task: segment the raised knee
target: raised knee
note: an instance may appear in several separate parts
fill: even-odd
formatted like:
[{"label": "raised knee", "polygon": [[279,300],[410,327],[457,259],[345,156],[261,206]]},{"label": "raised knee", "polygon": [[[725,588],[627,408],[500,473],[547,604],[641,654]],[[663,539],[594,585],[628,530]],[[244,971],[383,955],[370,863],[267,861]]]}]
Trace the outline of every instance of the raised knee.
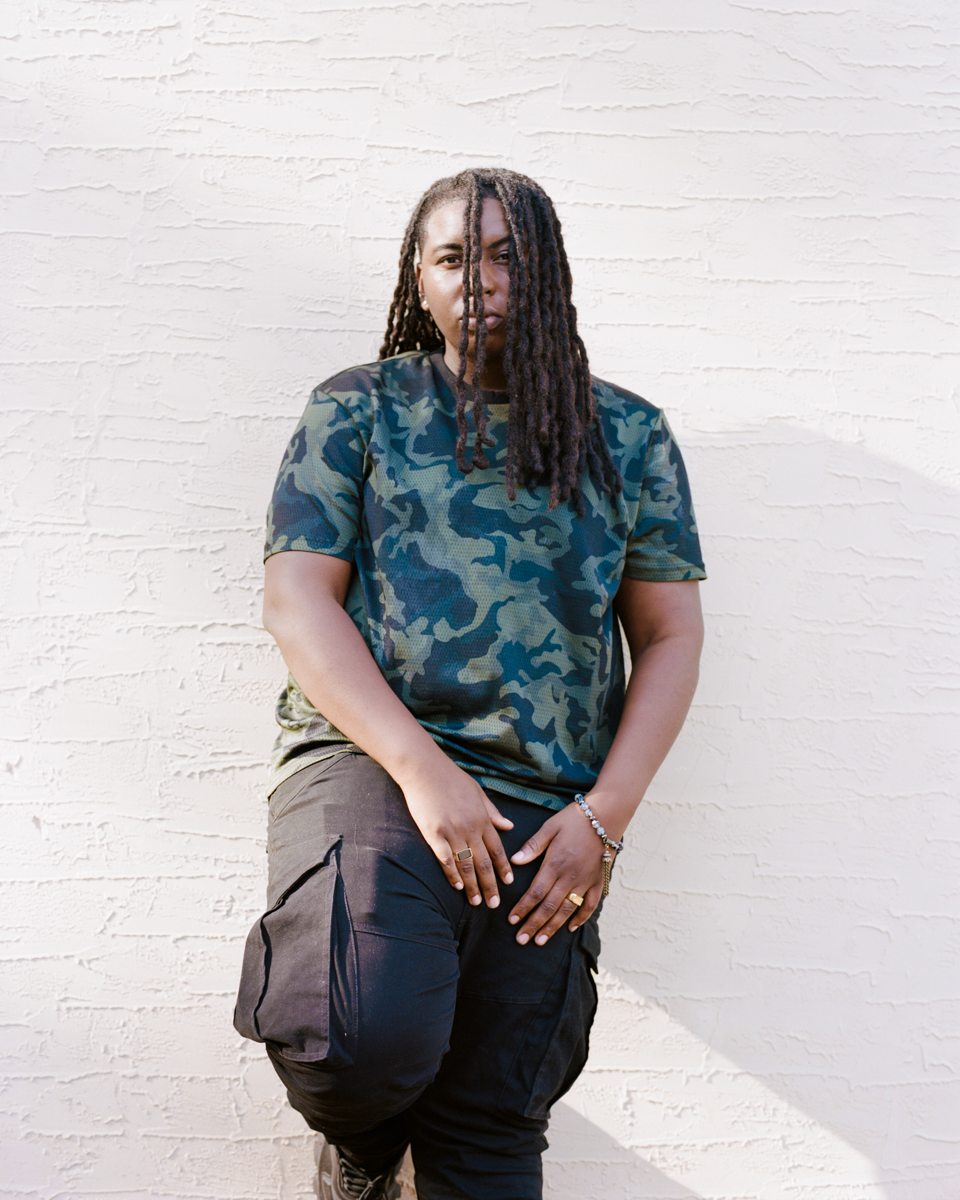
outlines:
[{"label": "raised knee", "polygon": [[292,1106],[303,1115],[309,1125],[328,1134],[338,1128],[351,1131],[369,1128],[403,1111],[412,1104],[435,1076],[440,1062],[403,1064],[402,1060],[361,1053],[356,1061],[347,1066],[331,1067],[323,1062],[292,1061],[286,1058],[278,1047],[267,1044],[268,1054],[286,1088]]}]

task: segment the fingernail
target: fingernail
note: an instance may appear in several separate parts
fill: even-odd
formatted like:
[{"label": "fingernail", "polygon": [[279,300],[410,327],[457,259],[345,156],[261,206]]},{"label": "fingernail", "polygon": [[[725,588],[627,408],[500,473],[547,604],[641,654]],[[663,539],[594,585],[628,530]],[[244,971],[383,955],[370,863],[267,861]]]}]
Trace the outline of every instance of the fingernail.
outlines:
[{"label": "fingernail", "polygon": [[513,925],[519,922],[520,918],[516,915],[510,915],[508,918],[508,922]]},{"label": "fingernail", "polygon": [[511,856],[511,861],[515,863],[521,863],[525,856],[525,852],[520,851]]},{"label": "fingernail", "polygon": [[479,895],[475,895],[470,898],[470,903],[475,906],[481,904],[483,898]]},{"label": "fingernail", "polygon": [[508,872],[505,878],[505,883],[509,885],[513,882],[514,877],[512,872]]},{"label": "fingernail", "polygon": [[488,902],[488,906],[491,908],[495,908],[499,906],[500,902],[499,896],[493,896]]},{"label": "fingernail", "polygon": [[535,940],[536,944],[541,946],[545,944],[548,939],[546,935],[539,935]]},{"label": "fingernail", "polygon": [[462,890],[464,885],[462,881],[459,881],[454,884],[456,890]]},{"label": "fingernail", "polygon": [[519,944],[524,945],[528,942],[529,938],[527,934],[521,932],[516,939]]}]

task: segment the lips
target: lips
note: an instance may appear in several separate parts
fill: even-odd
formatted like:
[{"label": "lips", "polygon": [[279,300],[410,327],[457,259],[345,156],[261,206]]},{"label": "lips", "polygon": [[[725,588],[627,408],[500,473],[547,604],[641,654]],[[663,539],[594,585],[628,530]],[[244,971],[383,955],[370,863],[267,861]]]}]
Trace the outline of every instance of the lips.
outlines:
[{"label": "lips", "polygon": [[[484,322],[488,330],[494,329],[503,322],[502,314],[486,312],[484,315]],[[468,328],[474,329],[476,325],[476,318],[471,316],[468,320]]]}]

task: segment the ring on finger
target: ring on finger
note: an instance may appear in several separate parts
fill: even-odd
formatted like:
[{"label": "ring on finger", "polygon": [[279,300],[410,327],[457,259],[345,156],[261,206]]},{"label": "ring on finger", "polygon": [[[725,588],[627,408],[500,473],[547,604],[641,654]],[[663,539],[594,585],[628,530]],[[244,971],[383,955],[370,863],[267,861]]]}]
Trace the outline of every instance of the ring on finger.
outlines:
[{"label": "ring on finger", "polygon": [[471,848],[468,847],[455,853],[456,862],[462,862],[467,861],[473,858],[473,852]]},{"label": "ring on finger", "polygon": [[572,891],[565,897],[578,908],[584,903],[584,898],[576,893]]}]

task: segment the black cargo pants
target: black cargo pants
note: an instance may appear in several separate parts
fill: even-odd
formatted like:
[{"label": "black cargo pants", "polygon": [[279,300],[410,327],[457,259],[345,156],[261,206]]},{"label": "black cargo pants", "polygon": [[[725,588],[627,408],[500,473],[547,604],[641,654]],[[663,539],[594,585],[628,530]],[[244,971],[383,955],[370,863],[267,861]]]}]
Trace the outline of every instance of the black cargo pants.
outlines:
[{"label": "black cargo pants", "polygon": [[[274,792],[270,802],[268,910],[248,936],[235,1021],[241,1034],[263,1042],[294,1106],[308,1122],[372,1175],[389,1168],[411,1145],[419,1200],[537,1200],[541,1195],[541,1154],[551,1105],[571,1086],[585,1064],[596,1001],[593,977],[599,948],[596,915],[573,935],[563,926],[544,947],[518,945],[506,915],[534,878],[539,862],[515,868],[514,884],[500,887],[500,908],[474,907],[449,882],[411,819],[398,786],[374,760],[353,750],[298,771]],[[489,791],[496,806],[514,822],[514,829],[501,835],[509,856],[551,815],[541,806]]]}]

